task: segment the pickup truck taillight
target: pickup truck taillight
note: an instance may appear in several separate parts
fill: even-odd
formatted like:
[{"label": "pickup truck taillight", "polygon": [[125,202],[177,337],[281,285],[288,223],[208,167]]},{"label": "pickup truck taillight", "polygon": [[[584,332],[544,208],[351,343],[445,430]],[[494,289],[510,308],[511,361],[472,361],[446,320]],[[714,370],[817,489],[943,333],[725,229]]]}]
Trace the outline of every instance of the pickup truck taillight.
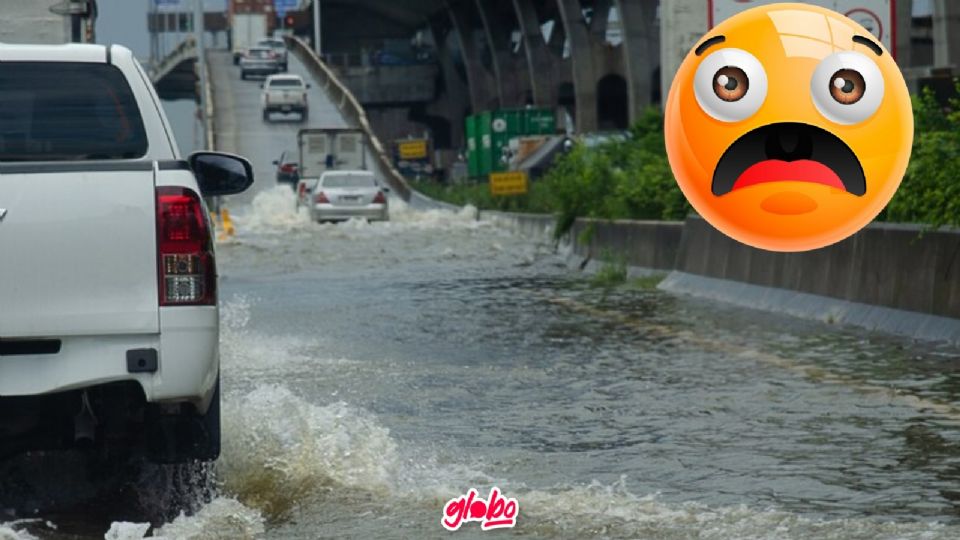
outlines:
[{"label": "pickup truck taillight", "polygon": [[193,191],[184,187],[163,186],[156,189],[156,205],[158,261],[159,306],[194,305],[214,305],[216,301],[216,270],[207,218],[199,196]]},{"label": "pickup truck taillight", "polygon": [[378,191],[372,201],[373,204],[385,204],[388,202],[387,201],[383,192],[382,191]]}]

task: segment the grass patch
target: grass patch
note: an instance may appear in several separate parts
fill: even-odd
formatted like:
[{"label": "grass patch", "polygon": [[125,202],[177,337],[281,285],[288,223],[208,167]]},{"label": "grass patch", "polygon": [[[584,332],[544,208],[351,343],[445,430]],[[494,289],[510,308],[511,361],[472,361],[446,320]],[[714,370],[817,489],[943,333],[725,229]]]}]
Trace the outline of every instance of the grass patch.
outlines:
[{"label": "grass patch", "polygon": [[602,288],[612,288],[624,284],[627,280],[627,268],[626,259],[621,256],[612,256],[606,253],[601,259],[601,263],[600,267],[590,280],[592,286]]},{"label": "grass patch", "polygon": [[638,277],[630,280],[627,286],[633,289],[644,290],[655,290],[658,286],[665,278],[667,274],[657,274],[653,275]]}]

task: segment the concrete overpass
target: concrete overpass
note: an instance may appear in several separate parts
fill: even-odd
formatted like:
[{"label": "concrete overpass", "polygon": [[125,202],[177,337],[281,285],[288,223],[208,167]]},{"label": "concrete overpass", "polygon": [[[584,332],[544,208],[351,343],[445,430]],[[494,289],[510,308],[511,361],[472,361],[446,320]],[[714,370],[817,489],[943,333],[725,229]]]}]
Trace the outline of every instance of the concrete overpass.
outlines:
[{"label": "concrete overpass", "polygon": [[161,99],[168,100],[191,99],[198,100],[196,67],[198,54],[195,40],[191,37],[184,40],[166,56],[149,69],[149,75]]},{"label": "concrete overpass", "polygon": [[[557,108],[560,118],[569,118],[572,131],[582,133],[625,128],[638,119],[647,106],[658,104],[680,60],[707,28],[707,0],[418,0],[412,3],[389,0],[320,0],[323,60],[356,96],[376,133],[385,141],[428,132],[440,154],[441,166],[447,165],[464,145],[463,118],[470,113],[493,109],[532,106]],[[935,48],[916,36],[917,19],[911,19],[912,0],[897,1],[896,34],[913,38],[898,40],[895,53],[909,80],[915,82],[929,76],[931,65],[953,68],[960,60],[960,32],[949,30],[960,25],[960,3],[937,0],[927,33],[939,37]],[[189,98],[193,60],[189,49],[177,50],[157,66],[155,80],[163,95]],[[297,11],[290,12],[283,25],[305,40],[313,39],[313,0],[301,0]]]},{"label": "concrete overpass", "polygon": [[[626,128],[649,104],[659,102],[659,53],[658,2],[647,0],[421,0],[403,3],[386,0],[322,0],[321,40],[325,60],[335,68],[367,108],[372,122],[385,139],[403,136],[427,126],[433,133],[438,147],[460,148],[463,143],[463,117],[470,112],[533,105],[559,108],[569,113],[577,133]],[[369,58],[380,51],[403,50],[405,42],[432,62],[436,70],[434,95],[413,103],[399,90],[392,103],[367,101],[350,74],[358,58],[370,74],[390,68],[396,73],[398,65],[384,66]],[[295,31],[306,38],[312,37],[311,0],[303,0]],[[410,77],[410,81],[424,80],[422,72]]]}]

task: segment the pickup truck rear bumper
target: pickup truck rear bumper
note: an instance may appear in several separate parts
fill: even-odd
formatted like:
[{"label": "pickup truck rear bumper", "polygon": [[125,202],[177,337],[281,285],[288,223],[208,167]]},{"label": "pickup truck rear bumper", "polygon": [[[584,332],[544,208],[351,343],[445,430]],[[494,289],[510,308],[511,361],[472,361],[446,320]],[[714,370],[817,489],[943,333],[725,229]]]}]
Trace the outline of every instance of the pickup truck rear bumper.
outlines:
[{"label": "pickup truck rear bumper", "polygon": [[[219,341],[218,308],[214,306],[160,307],[160,334],[141,334],[94,336],[60,336],[61,348],[56,354],[0,355],[0,397],[40,395],[85,388],[118,381],[138,381],[148,402],[192,402],[201,412],[206,410],[213,392],[219,367]],[[128,351],[157,350],[156,371],[138,372],[127,364]]]},{"label": "pickup truck rear bumper", "polygon": [[308,109],[307,105],[299,104],[284,104],[272,103],[264,107],[264,111],[270,113],[278,112],[289,113],[302,113]]}]

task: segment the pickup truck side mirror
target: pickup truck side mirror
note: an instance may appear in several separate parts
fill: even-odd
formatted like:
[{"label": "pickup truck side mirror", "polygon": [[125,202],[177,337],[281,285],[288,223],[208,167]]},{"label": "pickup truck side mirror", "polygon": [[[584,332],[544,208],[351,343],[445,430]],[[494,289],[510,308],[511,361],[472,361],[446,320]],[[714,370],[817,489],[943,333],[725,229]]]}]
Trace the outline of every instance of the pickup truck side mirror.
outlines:
[{"label": "pickup truck side mirror", "polygon": [[251,186],[254,180],[254,176],[252,166],[248,160],[236,155],[218,152],[200,151],[190,155],[188,161],[194,173],[203,196],[231,195],[243,192]]},{"label": "pickup truck side mirror", "polygon": [[279,160],[274,160],[273,159],[272,164],[275,166],[279,166]]}]

